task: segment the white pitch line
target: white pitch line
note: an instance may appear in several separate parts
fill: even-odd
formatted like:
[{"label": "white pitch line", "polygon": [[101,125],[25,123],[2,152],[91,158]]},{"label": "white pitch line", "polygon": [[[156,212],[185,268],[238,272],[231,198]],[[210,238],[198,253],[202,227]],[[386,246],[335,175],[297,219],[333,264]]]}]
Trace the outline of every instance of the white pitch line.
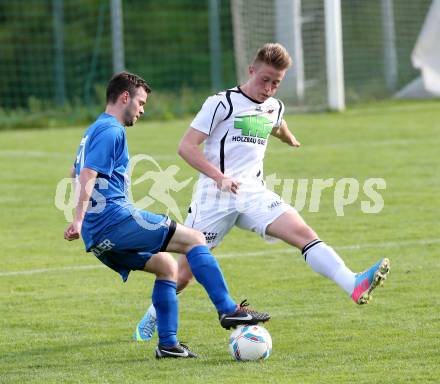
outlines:
[{"label": "white pitch line", "polygon": [[24,158],[22,157],[31,158],[39,157],[46,158],[71,158],[74,156],[70,156],[66,153],[58,152],[51,152],[24,150],[0,150],[0,156],[5,157],[17,157]]},{"label": "white pitch line", "polygon": [[4,272],[0,272],[0,277],[8,276],[25,275],[30,275],[42,273],[53,272],[69,271],[76,270],[83,270],[103,268],[106,267],[102,264],[103,265],[89,265],[71,266],[51,268],[45,268],[28,270],[18,271]]},{"label": "white pitch line", "polygon": [[[364,244],[360,244],[340,246],[331,246],[336,250],[358,250],[370,248],[396,248],[404,246],[422,246],[427,245],[440,244],[440,239],[425,239],[427,240],[409,241],[393,242]],[[266,255],[271,251],[260,251],[256,252],[232,253],[228,253],[216,255],[217,258],[228,258],[244,256],[262,256]],[[282,254],[295,252],[296,248],[292,250],[292,248],[288,248],[275,251],[274,253]]]},{"label": "white pitch line", "polygon": [[[334,246],[333,248],[337,250],[360,250],[370,248],[397,248],[405,246],[422,246],[440,244],[440,239],[424,239],[426,240],[407,241],[364,244],[360,244],[340,246]],[[16,276],[21,275],[30,275],[42,273],[59,272],[65,271],[86,270],[105,268],[101,263],[97,265],[88,265],[72,266],[26,270],[20,271],[0,272],[0,277]],[[265,251],[232,253],[219,254],[215,256],[220,259],[238,257],[259,257],[267,255],[271,251]],[[273,251],[272,254],[282,254],[294,252],[297,250],[290,248]]]}]

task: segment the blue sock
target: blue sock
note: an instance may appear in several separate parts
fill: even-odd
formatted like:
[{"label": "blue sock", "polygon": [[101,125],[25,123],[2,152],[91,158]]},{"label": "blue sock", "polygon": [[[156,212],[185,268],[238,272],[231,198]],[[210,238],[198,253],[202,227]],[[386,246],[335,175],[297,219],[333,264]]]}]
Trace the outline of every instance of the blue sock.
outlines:
[{"label": "blue sock", "polygon": [[186,255],[187,259],[193,274],[196,279],[205,289],[218,312],[223,313],[231,313],[235,312],[237,306],[236,304],[229,295],[228,289],[221,270],[214,256],[212,255],[207,247],[203,245],[199,245],[192,248]]},{"label": "blue sock", "polygon": [[156,310],[158,334],[159,338],[159,345],[164,346],[173,346],[177,344],[178,312],[178,303],[176,295],[176,282],[165,280],[156,280],[154,286],[152,294],[152,301]]}]

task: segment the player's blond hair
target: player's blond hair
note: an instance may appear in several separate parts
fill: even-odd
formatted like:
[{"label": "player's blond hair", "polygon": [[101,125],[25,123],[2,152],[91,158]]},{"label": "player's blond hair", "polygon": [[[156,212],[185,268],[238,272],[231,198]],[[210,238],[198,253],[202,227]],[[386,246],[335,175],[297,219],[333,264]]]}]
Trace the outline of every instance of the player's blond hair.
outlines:
[{"label": "player's blond hair", "polygon": [[292,59],[286,49],[281,44],[277,43],[267,43],[260,48],[257,52],[256,56],[252,64],[255,66],[261,63],[264,63],[273,67],[278,70],[284,70],[290,67],[292,63]]}]

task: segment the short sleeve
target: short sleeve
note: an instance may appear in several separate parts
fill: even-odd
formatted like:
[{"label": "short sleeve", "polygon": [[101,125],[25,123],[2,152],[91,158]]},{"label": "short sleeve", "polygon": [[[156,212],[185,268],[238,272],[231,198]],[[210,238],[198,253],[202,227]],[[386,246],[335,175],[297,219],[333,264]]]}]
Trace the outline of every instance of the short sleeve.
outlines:
[{"label": "short sleeve", "polygon": [[283,119],[284,111],[284,104],[280,101],[282,100],[277,100],[277,101],[279,105],[278,114],[277,119],[274,125],[274,127],[279,127],[281,124]]},{"label": "short sleeve", "polygon": [[191,127],[195,129],[208,135],[210,135],[219,123],[226,117],[226,113],[227,109],[224,101],[222,95],[216,95],[208,98],[204,103],[202,107],[192,122]]},{"label": "short sleeve", "polygon": [[112,127],[107,127],[105,128],[95,132],[95,133],[86,144],[84,156],[84,163],[83,167],[92,169],[104,175],[111,176],[115,164],[116,152],[119,139],[118,131]]}]

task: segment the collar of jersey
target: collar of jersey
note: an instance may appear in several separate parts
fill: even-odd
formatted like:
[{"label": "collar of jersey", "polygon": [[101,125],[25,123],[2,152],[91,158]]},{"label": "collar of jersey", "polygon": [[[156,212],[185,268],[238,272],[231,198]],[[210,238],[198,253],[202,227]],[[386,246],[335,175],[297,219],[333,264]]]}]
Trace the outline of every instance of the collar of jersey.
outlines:
[{"label": "collar of jersey", "polygon": [[101,117],[109,118],[115,121],[119,127],[120,126],[124,131],[125,129],[125,127],[118,121],[114,115],[109,114],[105,112],[102,112]]},{"label": "collar of jersey", "polygon": [[262,104],[265,102],[260,102],[252,98],[246,94],[241,90],[240,86],[237,86],[238,91],[245,97],[252,101],[253,102],[258,104]]}]

